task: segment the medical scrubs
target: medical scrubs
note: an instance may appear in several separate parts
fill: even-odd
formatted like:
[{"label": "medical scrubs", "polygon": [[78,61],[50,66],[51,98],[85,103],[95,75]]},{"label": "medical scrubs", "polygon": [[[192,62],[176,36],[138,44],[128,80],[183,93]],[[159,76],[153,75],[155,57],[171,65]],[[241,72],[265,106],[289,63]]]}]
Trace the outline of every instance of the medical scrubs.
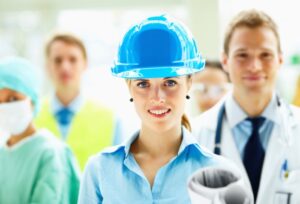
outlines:
[{"label": "medical scrubs", "polygon": [[64,143],[60,142],[49,132],[45,130],[41,130],[33,135],[24,139],[15,145],[11,147],[4,146],[0,147],[0,204],[43,204],[70,204],[77,203],[78,192],[79,188],[79,170],[76,162],[69,148]]},{"label": "medical scrubs", "polygon": [[177,155],[166,164],[158,170],[152,188],[147,179],[130,151],[130,146],[134,140],[138,137],[139,133],[137,133],[127,142],[121,145],[105,149],[105,150],[90,159],[85,169],[79,196],[79,204],[86,204],[103,203],[110,204],[112,203],[117,204],[121,203],[140,204],[167,204],[182,203],[186,204],[190,202],[187,189],[187,181],[190,175],[199,168],[215,165],[219,164],[219,158],[201,148],[187,130],[183,129],[183,134],[182,142]]}]

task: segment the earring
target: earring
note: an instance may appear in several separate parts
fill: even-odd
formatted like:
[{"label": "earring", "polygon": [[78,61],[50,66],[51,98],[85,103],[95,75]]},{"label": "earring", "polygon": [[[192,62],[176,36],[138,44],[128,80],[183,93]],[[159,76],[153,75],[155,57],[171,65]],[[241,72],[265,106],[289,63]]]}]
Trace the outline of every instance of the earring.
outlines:
[{"label": "earring", "polygon": [[129,98],[131,99],[128,101],[133,102],[133,98]]},{"label": "earring", "polygon": [[186,95],[186,99],[190,99],[190,96],[188,95]]}]

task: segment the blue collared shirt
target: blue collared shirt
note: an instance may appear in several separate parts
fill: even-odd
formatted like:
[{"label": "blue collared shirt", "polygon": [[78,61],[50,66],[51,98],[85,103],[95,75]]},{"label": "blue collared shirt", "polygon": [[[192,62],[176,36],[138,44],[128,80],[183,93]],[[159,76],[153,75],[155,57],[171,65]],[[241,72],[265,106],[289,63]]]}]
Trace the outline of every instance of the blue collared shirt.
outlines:
[{"label": "blue collared shirt", "polygon": [[200,168],[217,164],[218,162],[214,155],[205,151],[199,146],[194,138],[188,131],[183,128],[183,139],[177,155],[157,171],[152,188],[135,159],[130,151],[130,147],[133,141],[138,137],[139,133],[137,133],[130,139],[126,143],[106,149],[102,152],[90,159],[85,169],[82,182],[80,189],[79,204],[92,204],[96,203],[121,204],[126,203],[135,204],[151,204],[158,203],[162,204],[185,203],[191,203],[187,191],[187,181],[189,176],[195,171]]},{"label": "blue collared shirt", "polygon": [[[242,159],[244,155],[244,150],[247,143],[251,135],[252,131],[252,126],[250,121],[246,120],[248,116],[235,100],[231,93],[225,103],[226,115],[230,128],[232,131],[234,140],[240,154]],[[267,148],[268,144],[273,128],[274,124],[280,124],[280,117],[277,106],[276,94],[273,94],[272,98],[270,102],[261,115],[267,119],[265,121],[259,130],[260,138],[262,145],[265,151]]]},{"label": "blue collared shirt", "polygon": [[[52,100],[51,107],[54,117],[58,111],[59,112],[62,109],[67,107],[73,114],[73,117],[79,111],[82,106],[84,102],[84,98],[82,94],[79,94],[68,106],[64,106],[60,101],[54,93]],[[65,125],[58,122],[59,129],[63,140],[67,140],[68,133],[70,129],[72,123]],[[60,121],[57,119],[56,117],[56,121]]]}]

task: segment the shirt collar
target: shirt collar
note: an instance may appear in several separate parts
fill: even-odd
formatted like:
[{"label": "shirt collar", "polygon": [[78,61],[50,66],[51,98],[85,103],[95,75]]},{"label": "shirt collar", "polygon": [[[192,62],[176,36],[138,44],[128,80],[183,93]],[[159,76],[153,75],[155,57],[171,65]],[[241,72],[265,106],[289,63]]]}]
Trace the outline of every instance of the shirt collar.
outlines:
[{"label": "shirt collar", "polygon": [[[245,120],[248,116],[246,113],[240,106],[236,101],[231,93],[225,103],[225,105],[226,113],[230,113],[231,114],[226,114],[230,128],[233,128],[241,122]],[[269,120],[279,124],[280,123],[277,105],[277,97],[276,93],[273,93],[272,98],[268,105],[265,109],[261,115],[262,116]]]},{"label": "shirt collar", "polygon": [[[199,147],[199,146],[196,140],[186,128],[182,127],[182,136],[183,136],[181,144],[179,148],[179,150],[177,155],[181,154],[188,146],[192,145],[196,146],[196,148],[200,150]],[[122,147],[122,146],[124,147],[125,157],[127,157],[129,153],[131,145],[136,139],[139,135],[139,131],[135,133],[134,132],[133,136],[121,145],[119,146]]]},{"label": "shirt collar", "polygon": [[278,105],[278,101],[276,100],[279,100],[277,95],[278,94],[274,93],[271,101],[263,112],[262,115],[262,116],[271,121],[279,125],[280,125],[280,117]]},{"label": "shirt collar", "polygon": [[74,113],[77,113],[80,109],[84,101],[84,98],[82,94],[80,92],[68,106],[64,106],[60,101],[56,95],[57,94],[53,94],[52,101],[51,105],[53,113],[57,113],[59,111],[63,108],[70,108],[68,109]]},{"label": "shirt collar", "polygon": [[181,144],[179,149],[178,154],[179,155],[189,146],[196,146],[198,150],[198,148],[199,146],[196,140],[187,129],[183,127],[182,130],[183,136]]}]

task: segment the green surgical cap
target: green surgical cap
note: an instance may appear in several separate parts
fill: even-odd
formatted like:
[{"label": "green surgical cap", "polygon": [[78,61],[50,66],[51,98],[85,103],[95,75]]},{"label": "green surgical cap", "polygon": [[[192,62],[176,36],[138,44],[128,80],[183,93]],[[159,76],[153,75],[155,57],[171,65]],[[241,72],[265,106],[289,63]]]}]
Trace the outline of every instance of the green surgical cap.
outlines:
[{"label": "green surgical cap", "polygon": [[34,116],[38,113],[39,108],[38,93],[38,80],[36,71],[31,63],[25,59],[14,57],[6,58],[0,60],[0,89],[7,88],[21,93],[29,97],[32,101],[34,105]]}]

